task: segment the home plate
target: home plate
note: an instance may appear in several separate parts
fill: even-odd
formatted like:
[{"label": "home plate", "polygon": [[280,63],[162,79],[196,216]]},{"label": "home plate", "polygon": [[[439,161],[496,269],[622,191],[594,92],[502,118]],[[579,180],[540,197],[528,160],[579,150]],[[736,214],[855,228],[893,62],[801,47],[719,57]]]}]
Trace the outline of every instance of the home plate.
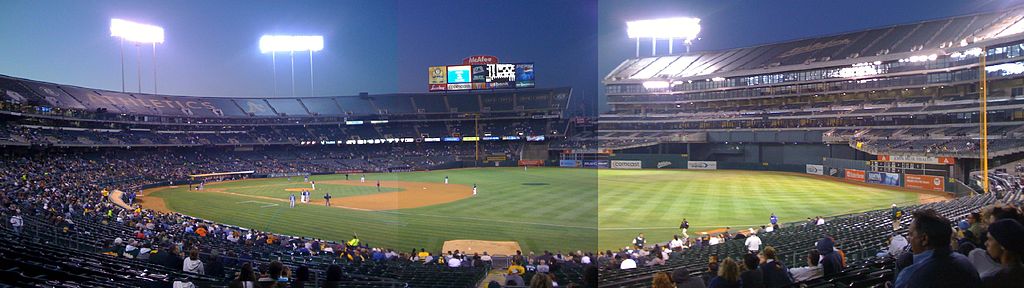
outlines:
[{"label": "home plate", "polygon": [[451,251],[458,250],[461,252],[468,254],[480,253],[482,255],[485,251],[490,255],[505,255],[507,256],[516,255],[516,251],[521,250],[521,249],[517,241],[497,241],[475,240],[466,240],[449,240],[444,242],[442,249],[442,251]]}]

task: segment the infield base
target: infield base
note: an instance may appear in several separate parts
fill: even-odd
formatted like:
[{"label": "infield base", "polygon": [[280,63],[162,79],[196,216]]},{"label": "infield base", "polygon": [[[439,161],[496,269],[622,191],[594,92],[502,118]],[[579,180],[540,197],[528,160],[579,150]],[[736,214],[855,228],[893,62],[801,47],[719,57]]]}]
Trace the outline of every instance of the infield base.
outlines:
[{"label": "infield base", "polygon": [[506,256],[516,255],[516,251],[520,251],[521,249],[517,241],[496,241],[474,240],[449,240],[444,242],[442,248],[442,252],[458,250],[466,254],[480,253],[482,255],[485,251],[490,255],[508,255]]}]

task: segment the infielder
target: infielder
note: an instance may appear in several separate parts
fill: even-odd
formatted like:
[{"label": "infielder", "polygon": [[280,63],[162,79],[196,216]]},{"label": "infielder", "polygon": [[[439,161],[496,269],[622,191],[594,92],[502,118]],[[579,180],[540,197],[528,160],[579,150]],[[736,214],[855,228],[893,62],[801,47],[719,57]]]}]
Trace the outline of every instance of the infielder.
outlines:
[{"label": "infielder", "polygon": [[449,177],[447,176],[445,176],[444,180],[444,184],[448,184],[449,180]]},{"label": "infielder", "polygon": [[324,197],[325,201],[325,205],[329,207],[331,205],[330,203],[330,199],[333,197],[328,193],[330,192],[326,192]]},{"label": "infielder", "polygon": [[315,182],[313,181],[308,182],[311,184],[311,190],[315,190]]},{"label": "infielder", "polygon": [[295,206],[295,201],[296,199],[294,194],[293,192],[290,196],[289,200],[290,202],[290,208],[294,208]]},{"label": "infielder", "polygon": [[365,175],[361,175],[360,179],[360,183],[365,183]]},{"label": "infielder", "polygon": [[477,195],[477,186],[474,182],[473,187],[473,196]]}]

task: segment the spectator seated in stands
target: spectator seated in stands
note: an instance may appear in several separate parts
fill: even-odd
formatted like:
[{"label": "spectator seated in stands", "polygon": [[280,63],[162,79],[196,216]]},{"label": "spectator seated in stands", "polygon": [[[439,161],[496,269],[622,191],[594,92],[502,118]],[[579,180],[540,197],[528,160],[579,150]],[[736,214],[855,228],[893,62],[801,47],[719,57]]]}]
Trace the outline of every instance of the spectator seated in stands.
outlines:
[{"label": "spectator seated in stands", "polygon": [[740,276],[744,287],[764,287],[763,275],[759,268],[759,259],[755,254],[746,253],[744,256],[743,271]]},{"label": "spectator seated in stands", "polygon": [[[251,263],[247,262],[242,265],[242,266],[236,278],[230,283],[229,288],[256,288],[256,284],[257,278],[253,270]],[[340,278],[340,266],[338,270],[339,274],[339,280]],[[330,273],[328,273],[328,278],[330,278]],[[336,265],[332,265],[333,267],[337,267]],[[330,272],[330,269],[327,270]]]},{"label": "spectator seated in stands", "polygon": [[981,279],[984,287],[1021,287],[1024,283],[1024,266],[1021,265],[1024,260],[1024,225],[1013,219],[1003,219],[991,224],[988,228],[988,239],[986,242],[986,249],[989,255],[998,260],[1001,265],[999,269],[993,273]]},{"label": "spectator seated in stands", "polygon": [[671,278],[675,284],[676,288],[705,288],[705,283],[703,279],[699,276],[691,276],[689,271],[686,267],[682,267],[674,270],[671,276]]},{"label": "spectator seated in stands", "polygon": [[270,262],[270,264],[265,274],[257,280],[258,285],[262,288],[279,287],[286,287],[279,281],[286,280],[283,282],[287,282],[287,278],[281,278],[285,276],[285,266],[281,262],[277,261]]},{"label": "spectator seated in stands", "polygon": [[790,268],[789,272],[792,276],[795,282],[800,282],[819,278],[823,276],[823,268],[820,264],[820,253],[815,249],[808,251],[807,260],[807,266],[804,267]]},{"label": "spectator seated in stands", "polygon": [[896,257],[903,253],[905,249],[909,244],[907,241],[907,239],[898,233],[894,233],[889,239],[888,244],[889,244],[885,250],[879,252],[876,256],[879,257]]},{"label": "spectator seated in stands", "polygon": [[513,264],[508,267],[505,281],[506,285],[523,286],[526,284],[522,276],[526,271],[524,267],[518,262],[514,262]]},{"label": "spectator seated in stands", "polygon": [[820,262],[824,276],[832,276],[837,274],[845,268],[842,257],[839,252],[835,250],[833,238],[829,237],[825,237],[817,242],[816,247],[817,251],[821,257]]},{"label": "spectator seated in stands", "polygon": [[187,272],[201,275],[205,274],[205,268],[203,262],[199,258],[199,253],[198,249],[194,249],[189,252],[189,257],[185,258],[183,262],[183,271]]},{"label": "spectator seated in stands", "polygon": [[776,287],[783,287],[792,284],[792,280],[784,264],[777,259],[777,252],[773,246],[766,246],[762,252],[758,254],[760,261],[759,270],[762,272],[765,285],[765,287],[771,288]]},{"label": "spectator seated in stands", "polygon": [[652,282],[651,288],[676,288],[671,278],[666,272],[658,272],[653,275]]},{"label": "spectator seated in stands", "polygon": [[739,265],[735,261],[730,258],[727,258],[722,261],[718,271],[717,277],[713,278],[709,283],[708,288],[737,288],[741,287]]},{"label": "spectator seated in stands", "polygon": [[912,264],[901,271],[897,277],[895,283],[895,288],[920,287],[980,287],[981,283],[977,271],[964,256],[951,251],[952,230],[950,221],[933,210],[916,211],[912,214],[914,219],[910,227],[910,243],[913,254]]}]

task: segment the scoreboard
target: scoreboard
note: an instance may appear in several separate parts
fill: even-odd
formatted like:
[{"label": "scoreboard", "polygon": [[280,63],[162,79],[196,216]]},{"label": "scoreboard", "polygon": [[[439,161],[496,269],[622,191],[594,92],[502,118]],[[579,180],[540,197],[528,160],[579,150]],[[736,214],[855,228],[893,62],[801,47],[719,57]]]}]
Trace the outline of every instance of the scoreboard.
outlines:
[{"label": "scoreboard", "polygon": [[[493,89],[530,88],[535,87],[534,63],[497,63],[495,56],[473,56],[464,61],[463,65],[432,66],[428,68],[428,91],[488,90]],[[490,57],[488,61],[472,61],[468,59],[479,60],[475,57]]]}]

